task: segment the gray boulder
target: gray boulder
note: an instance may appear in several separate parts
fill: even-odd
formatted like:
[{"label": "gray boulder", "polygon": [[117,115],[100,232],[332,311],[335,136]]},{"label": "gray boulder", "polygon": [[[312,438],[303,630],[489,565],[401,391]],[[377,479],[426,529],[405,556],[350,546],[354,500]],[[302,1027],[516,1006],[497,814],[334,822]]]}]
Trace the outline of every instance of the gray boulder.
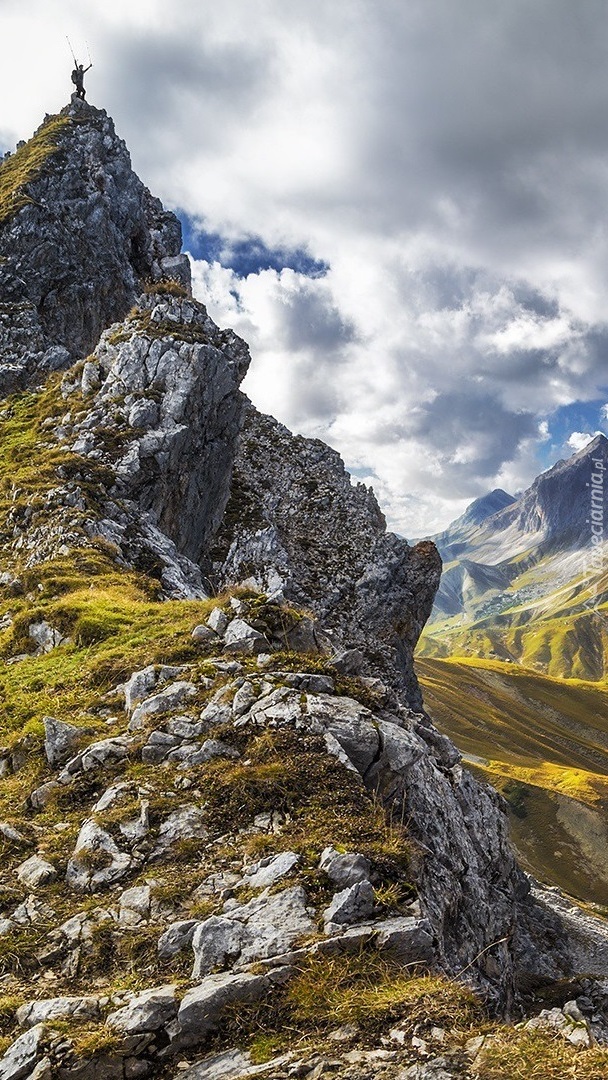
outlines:
[{"label": "gray boulder", "polygon": [[200,808],[190,805],[184,805],[168,816],[162,823],[159,828],[156,846],[152,857],[159,857],[169,851],[173,845],[181,840],[198,839],[203,840],[208,837],[208,831],[204,823],[204,816]]},{"label": "gray boulder", "polygon": [[209,974],[215,969],[230,966],[240,955],[247,935],[243,925],[224,916],[211,916],[198,925],[193,935],[192,944],[195,957],[191,979],[199,979]]},{"label": "gray boulder", "polygon": [[204,624],[200,624],[195,626],[191,633],[191,637],[194,642],[198,644],[204,645],[217,643],[219,646],[220,642],[220,638],[210,627]]},{"label": "gray boulder", "polygon": [[195,957],[193,977],[199,977],[221,966],[233,965],[245,966],[257,960],[285,954],[298,939],[313,932],[315,924],[308,910],[306,893],[302,887],[296,886],[271,896],[264,893],[243,905],[231,899],[225,903],[223,916],[213,916],[199,924],[192,942]]},{"label": "gray boulder", "polygon": [[92,820],[87,820],[81,828],[72,857],[67,864],[66,881],[68,885],[80,892],[94,892],[113,884],[127,874],[133,865],[133,860],[130,854],[120,850],[112,837]]},{"label": "gray boulder", "polygon": [[241,618],[235,618],[229,624],[224,634],[224,652],[234,654],[255,655],[268,650],[269,644],[265,636],[251,626]]},{"label": "gray boulder", "polygon": [[147,698],[136,707],[131,717],[128,730],[136,730],[142,727],[145,719],[150,716],[158,716],[175,710],[190,698],[196,695],[197,689],[192,683],[185,681],[178,681],[167,686],[162,691]]},{"label": "gray boulder", "polygon": [[98,999],[92,996],[83,996],[79,997],[61,997],[50,999],[41,999],[28,1002],[17,1009],[16,1018],[20,1028],[30,1028],[40,1024],[58,1019],[71,1018],[76,1020],[91,1019],[99,1019],[101,1011]]},{"label": "gray boulder", "polygon": [[261,975],[224,973],[209,975],[198,986],[187,992],[182,1000],[178,1013],[179,1041],[181,1045],[191,1045],[198,1042],[217,1026],[227,1005],[236,1002],[254,1002],[260,1000],[281,976],[281,969],[268,975]]},{"label": "gray boulder", "polygon": [[42,655],[50,652],[67,640],[58,630],[50,626],[45,620],[38,623],[30,624],[28,631],[29,636],[37,646],[36,655]]},{"label": "gray boulder", "polygon": [[273,856],[268,856],[244,869],[245,884],[253,888],[267,888],[275,884],[290,872],[300,862],[300,856],[293,852],[283,852]]},{"label": "gray boulder", "polygon": [[0,1061],[0,1080],[25,1080],[35,1067],[38,1060],[42,1055],[45,1033],[44,1025],[37,1024],[14,1041]]},{"label": "gray boulder", "polygon": [[259,695],[250,681],[245,681],[241,687],[237,691],[233,699],[232,706],[233,715],[237,718],[241,716],[248,711],[257,699]]},{"label": "gray boulder", "polygon": [[72,753],[74,748],[83,734],[82,729],[50,717],[44,717],[43,721],[45,732],[45,752],[49,765],[53,768],[64,764]]},{"label": "gray boulder", "polygon": [[67,762],[64,769],[59,778],[62,782],[80,771],[88,772],[103,768],[108,765],[123,761],[127,756],[129,750],[135,740],[126,736],[117,736],[92,743]]},{"label": "gray boulder", "polygon": [[217,635],[223,635],[229,623],[229,618],[220,607],[214,607],[207,620],[207,624]]},{"label": "gray boulder", "polygon": [[170,959],[184,949],[191,945],[195,931],[199,924],[199,921],[195,919],[183,920],[172,923],[160,936],[158,942],[158,953],[159,959],[164,960]]},{"label": "gray boulder", "polygon": [[426,920],[407,916],[383,920],[375,925],[376,935],[374,940],[377,948],[382,952],[386,952],[403,964],[432,961],[435,956],[435,948],[430,923]]},{"label": "gray boulder", "polygon": [[301,886],[295,886],[274,895],[269,896],[264,893],[254,898],[244,905],[237,905],[224,912],[232,919],[244,923],[247,931],[246,938],[240,958],[240,963],[244,965],[259,959],[283,954],[289,950],[297,939],[313,932],[315,928],[315,924],[308,910],[306,893]]},{"label": "gray boulder", "polygon": [[323,849],[319,865],[320,869],[324,871],[333,883],[342,889],[346,888],[358,882],[368,880],[371,868],[370,862],[363,855],[355,853],[347,853],[341,854],[331,847]]},{"label": "gray boulder", "polygon": [[370,881],[360,881],[336,894],[331,903],[323,912],[323,919],[328,933],[333,926],[348,925],[355,923],[363,922],[372,915],[374,904],[374,891]]},{"label": "gray boulder", "polygon": [[154,1032],[166,1026],[176,1016],[177,1010],[176,986],[167,984],[159,987],[155,987],[133,996],[126,1006],[110,1014],[106,1020],[107,1025],[125,1036],[131,1035]]},{"label": "gray boulder", "polygon": [[133,887],[124,891],[121,895],[119,901],[119,925],[131,927],[139,926],[147,922],[150,916],[151,896],[151,891],[148,885]]},{"label": "gray boulder", "polygon": [[136,706],[152,694],[156,684],[156,671],[154,666],[151,665],[146,668],[133,673],[124,685],[123,688],[125,699],[125,708],[128,713],[132,712]]},{"label": "gray boulder", "polygon": [[49,884],[56,880],[58,876],[58,870],[51,864],[37,855],[33,855],[18,867],[16,873],[19,880],[29,888],[34,888]]}]

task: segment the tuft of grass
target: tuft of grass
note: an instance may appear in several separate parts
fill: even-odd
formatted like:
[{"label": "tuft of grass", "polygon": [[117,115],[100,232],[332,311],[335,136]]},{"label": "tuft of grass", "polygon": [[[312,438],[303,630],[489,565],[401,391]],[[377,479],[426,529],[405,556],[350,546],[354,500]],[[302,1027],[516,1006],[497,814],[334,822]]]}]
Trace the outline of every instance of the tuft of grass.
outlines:
[{"label": "tuft of grass", "polygon": [[58,149],[59,136],[72,122],[66,117],[55,116],[50,118],[27,143],[13,154],[0,165],[0,226],[16,215],[22,208],[33,201],[27,192],[28,185],[39,176],[48,158],[55,154]]},{"label": "tuft of grass", "polygon": [[373,951],[362,950],[359,954],[333,957],[309,957],[287,990],[287,1002],[295,1023],[308,1029],[326,1030],[347,1024],[355,1024],[364,1033],[375,1034],[385,1029],[387,1025],[399,1022],[409,1031],[422,1026],[447,1026],[465,1031],[484,1016],[482,1006],[469,989],[438,975],[416,975]]},{"label": "tuft of grass", "polygon": [[200,326],[195,324],[167,322],[157,322],[152,319],[152,311],[145,309],[141,309],[135,306],[129,313],[125,321],[114,330],[108,331],[107,340],[113,346],[129,340],[136,336],[143,336],[150,339],[172,339],[193,344],[210,344],[209,339]]},{"label": "tuft of grass", "polygon": [[241,761],[218,760],[208,764],[196,781],[203,793],[205,814],[211,828],[220,835],[250,825],[256,815],[273,809],[289,818],[280,835],[259,834],[251,836],[247,845],[250,854],[262,855],[267,851],[293,850],[301,854],[311,870],[316,867],[320,851],[329,844],[345,850],[356,850],[366,855],[386,883],[398,882],[403,894],[411,897],[414,891],[409,882],[412,846],[403,827],[387,817],[381,805],[373,800],[356,775],[328,755],[323,738],[287,728],[277,732],[267,731],[241,745]]},{"label": "tuft of grass", "polygon": [[503,1080],[507,1077],[531,1080],[603,1080],[608,1076],[608,1050],[602,1048],[583,1050],[573,1047],[558,1035],[547,1032],[505,1027],[492,1037],[483,1048],[477,1074],[480,1080]]},{"label": "tuft of grass", "polygon": [[170,278],[165,278],[158,281],[151,281],[146,283],[144,287],[144,292],[149,295],[162,294],[166,294],[182,298],[188,298],[188,293],[185,287],[177,280]]}]

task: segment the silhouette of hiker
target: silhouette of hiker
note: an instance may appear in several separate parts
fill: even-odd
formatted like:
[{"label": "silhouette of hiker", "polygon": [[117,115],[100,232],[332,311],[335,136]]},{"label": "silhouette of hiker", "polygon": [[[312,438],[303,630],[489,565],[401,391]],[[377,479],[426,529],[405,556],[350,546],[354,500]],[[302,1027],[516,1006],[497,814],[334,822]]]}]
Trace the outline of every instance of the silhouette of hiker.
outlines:
[{"label": "silhouette of hiker", "polygon": [[84,87],[84,75],[92,66],[91,62],[86,69],[82,64],[77,64],[71,75],[71,79],[76,88],[76,93],[79,99],[85,100],[86,94]]}]

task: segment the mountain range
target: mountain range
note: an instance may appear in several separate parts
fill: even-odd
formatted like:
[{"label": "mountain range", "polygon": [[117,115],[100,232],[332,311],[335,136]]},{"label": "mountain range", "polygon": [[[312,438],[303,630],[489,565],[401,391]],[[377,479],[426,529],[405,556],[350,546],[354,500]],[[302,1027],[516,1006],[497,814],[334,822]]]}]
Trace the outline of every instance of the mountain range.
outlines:
[{"label": "mountain range", "polygon": [[543,473],[517,498],[499,489],[473,502],[464,514],[434,539],[445,563],[433,610],[419,644],[417,670],[422,682],[426,705],[438,726],[456,741],[471,769],[497,786],[509,802],[512,836],[521,859],[533,873],[605,909],[608,896],[608,825],[608,698],[605,687],[608,656],[608,546],[606,540],[608,439],[599,434],[582,450]]},{"label": "mountain range", "polygon": [[604,482],[608,461],[608,440],[600,434],[578,453],[541,474],[518,499],[498,489],[473,503],[448,529],[433,538],[444,560],[441,583],[419,653],[426,656],[472,656],[521,663],[527,667],[559,677],[604,679],[608,666],[608,482]]}]

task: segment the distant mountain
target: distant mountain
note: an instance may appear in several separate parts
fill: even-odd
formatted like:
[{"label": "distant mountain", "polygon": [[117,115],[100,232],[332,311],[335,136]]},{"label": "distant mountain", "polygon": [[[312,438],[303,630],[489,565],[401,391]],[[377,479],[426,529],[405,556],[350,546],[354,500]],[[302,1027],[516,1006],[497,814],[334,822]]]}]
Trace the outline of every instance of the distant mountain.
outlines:
[{"label": "distant mountain", "polygon": [[444,572],[432,614],[420,648],[423,655],[460,655],[520,661],[554,675],[600,679],[608,668],[608,522],[606,490],[608,482],[608,439],[601,434],[576,454],[541,474],[517,499],[498,489],[475,501],[460,518],[434,539],[444,560]]},{"label": "distant mountain", "polygon": [[501,489],[495,489],[491,492],[475,500],[467,509],[462,516],[455,520],[445,531],[434,538],[436,544],[445,560],[449,558],[457,558],[460,553],[466,550],[468,542],[474,535],[477,528],[484,522],[515,502],[515,498]]}]

